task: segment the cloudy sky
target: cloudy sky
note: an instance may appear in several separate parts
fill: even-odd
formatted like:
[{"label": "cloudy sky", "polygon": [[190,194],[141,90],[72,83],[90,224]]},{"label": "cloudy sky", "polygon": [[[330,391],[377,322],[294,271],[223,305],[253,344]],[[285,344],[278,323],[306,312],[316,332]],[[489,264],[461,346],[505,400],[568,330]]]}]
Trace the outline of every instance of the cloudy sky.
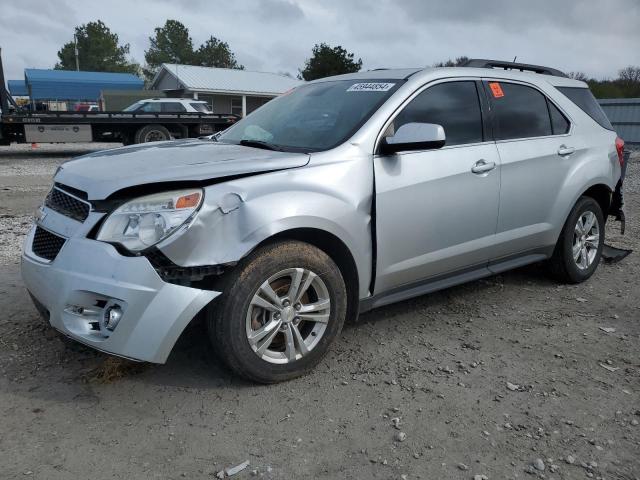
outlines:
[{"label": "cloudy sky", "polygon": [[7,79],[23,78],[23,68],[51,68],[56,62],[58,49],[72,38],[74,26],[101,18],[120,38],[121,42],[130,44],[132,58],[142,64],[149,35],[167,19],[177,19],[188,27],[196,46],[212,35],[229,42],[239,61],[250,70],[297,73],[315,43],[324,42],[345,47],[363,59],[364,68],[423,66],[458,56],[512,60],[517,55],[518,61],[543,64],[569,71],[581,71],[598,78],[614,77],[620,68],[631,64],[640,65],[640,0],[321,0],[56,0],[2,0],[0,20],[0,43]]}]

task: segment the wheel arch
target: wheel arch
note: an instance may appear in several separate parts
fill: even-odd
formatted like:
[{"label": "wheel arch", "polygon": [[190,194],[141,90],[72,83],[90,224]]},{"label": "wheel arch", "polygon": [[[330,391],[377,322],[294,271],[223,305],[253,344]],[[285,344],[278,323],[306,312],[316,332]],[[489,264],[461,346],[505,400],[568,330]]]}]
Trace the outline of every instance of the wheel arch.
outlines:
[{"label": "wheel arch", "polygon": [[608,185],[602,183],[598,183],[591,186],[584,191],[578,198],[583,196],[587,196],[593,198],[601,207],[604,218],[605,224],[606,222],[611,202],[612,191]]},{"label": "wheel arch", "polygon": [[335,262],[343,276],[348,299],[347,308],[347,321],[353,321],[358,317],[359,309],[359,276],[356,261],[347,245],[337,236],[325,230],[311,227],[301,227],[281,231],[265,239],[256,245],[251,251],[267,244],[273,243],[284,240],[295,240],[307,243],[316,247],[325,253]]}]

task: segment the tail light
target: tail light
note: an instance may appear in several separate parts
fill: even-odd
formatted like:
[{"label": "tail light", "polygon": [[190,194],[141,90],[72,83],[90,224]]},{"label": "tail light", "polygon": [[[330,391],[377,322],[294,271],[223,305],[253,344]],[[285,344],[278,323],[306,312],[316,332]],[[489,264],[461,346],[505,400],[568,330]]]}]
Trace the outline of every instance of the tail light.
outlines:
[{"label": "tail light", "polygon": [[623,139],[619,137],[617,137],[615,141],[615,145],[618,157],[618,158],[621,168],[624,164],[624,146],[625,144]]}]

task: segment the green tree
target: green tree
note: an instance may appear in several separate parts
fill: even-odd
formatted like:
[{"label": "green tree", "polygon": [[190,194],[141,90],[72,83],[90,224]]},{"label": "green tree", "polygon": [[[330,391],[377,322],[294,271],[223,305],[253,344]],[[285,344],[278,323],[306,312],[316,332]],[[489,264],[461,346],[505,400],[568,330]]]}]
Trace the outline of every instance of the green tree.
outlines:
[{"label": "green tree", "polygon": [[304,68],[299,72],[298,78],[308,81],[335,75],[358,72],[362,67],[362,59],[354,60],[354,54],[349,52],[341,46],[332,47],[325,43],[321,43],[314,46],[312,50],[312,57],[306,60]]},{"label": "green tree", "polygon": [[240,69],[243,70],[244,66],[239,64],[236,59],[227,42],[222,41],[213,36],[211,36],[206,42],[201,45],[195,53],[195,58],[198,65],[202,66],[222,68]]},{"label": "green tree", "polygon": [[[101,20],[75,27],[75,35],[77,39],[79,66],[81,70],[101,72],[139,73],[139,65],[127,59],[130,49],[129,44],[120,45],[118,35],[112,32]],[[54,68],[60,70],[76,70],[75,47],[74,40],[65,44],[58,52],[59,61]]]},{"label": "green tree", "polygon": [[469,59],[469,58],[465,56],[462,56],[458,57],[454,60],[448,59],[448,60],[444,62],[440,62],[433,64],[433,67],[455,67],[464,65]]},{"label": "green tree", "polygon": [[150,45],[149,49],[145,51],[145,57],[146,65],[144,72],[148,79],[152,79],[162,63],[197,64],[192,40],[186,27],[180,22],[176,20],[167,20],[164,26],[155,28],[155,36],[149,37]]}]

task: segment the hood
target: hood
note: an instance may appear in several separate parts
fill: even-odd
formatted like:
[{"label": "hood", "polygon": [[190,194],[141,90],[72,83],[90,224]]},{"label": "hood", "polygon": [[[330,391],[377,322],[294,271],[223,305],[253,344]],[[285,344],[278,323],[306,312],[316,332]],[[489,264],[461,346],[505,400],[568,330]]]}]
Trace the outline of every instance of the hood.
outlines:
[{"label": "hood", "polygon": [[89,200],[103,200],[116,191],[129,187],[165,182],[196,181],[204,182],[220,178],[301,167],[308,163],[309,155],[302,153],[291,153],[274,151],[202,140],[183,140],[136,145],[97,152],[83,156],[63,164],[55,177],[56,182],[87,192]]}]

